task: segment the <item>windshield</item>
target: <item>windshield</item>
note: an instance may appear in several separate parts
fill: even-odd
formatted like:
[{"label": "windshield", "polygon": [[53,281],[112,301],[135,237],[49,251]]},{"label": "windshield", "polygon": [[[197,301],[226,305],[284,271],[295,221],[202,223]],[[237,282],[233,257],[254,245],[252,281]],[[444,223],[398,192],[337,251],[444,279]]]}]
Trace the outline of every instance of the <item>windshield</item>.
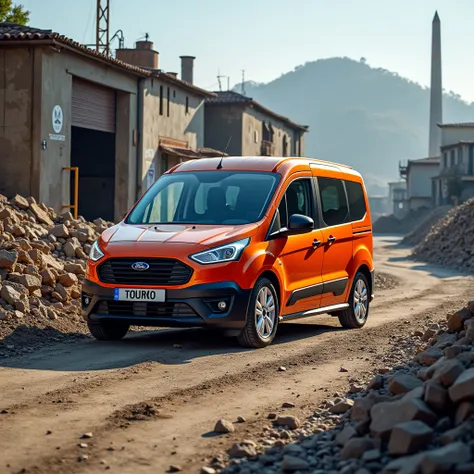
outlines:
[{"label": "windshield", "polygon": [[279,178],[279,174],[271,173],[249,172],[201,171],[199,172],[178,172],[163,176],[150,188],[132,211],[126,220],[127,224],[164,224],[169,223],[215,225],[234,225],[252,223],[258,221],[263,215],[270,201]]}]

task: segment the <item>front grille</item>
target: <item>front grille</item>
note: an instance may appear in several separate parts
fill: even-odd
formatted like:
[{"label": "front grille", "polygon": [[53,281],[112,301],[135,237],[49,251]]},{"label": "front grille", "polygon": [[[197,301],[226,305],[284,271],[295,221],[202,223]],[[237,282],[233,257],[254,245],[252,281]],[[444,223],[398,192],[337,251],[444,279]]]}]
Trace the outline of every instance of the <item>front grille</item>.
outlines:
[{"label": "front grille", "polygon": [[196,317],[197,315],[195,311],[188,305],[184,303],[131,302],[125,301],[101,301],[98,305],[96,311],[100,315],[106,315],[148,317],[177,318]]},{"label": "front grille", "polygon": [[[188,283],[192,275],[193,271],[190,267],[179,261],[174,259],[162,259],[158,258],[152,259],[125,258],[107,260],[98,267],[98,275],[100,280],[104,283],[112,284],[139,285],[166,286],[171,286],[182,285]],[[137,262],[146,262],[150,267],[144,271],[137,271],[132,269],[132,265]]]}]

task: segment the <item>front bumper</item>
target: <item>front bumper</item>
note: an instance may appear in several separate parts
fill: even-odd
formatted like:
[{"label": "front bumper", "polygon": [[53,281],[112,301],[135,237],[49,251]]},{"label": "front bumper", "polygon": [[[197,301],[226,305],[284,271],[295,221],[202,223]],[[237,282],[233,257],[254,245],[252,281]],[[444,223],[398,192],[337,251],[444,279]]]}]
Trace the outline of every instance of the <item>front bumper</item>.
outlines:
[{"label": "front bumper", "polygon": [[[85,280],[83,284],[82,295],[82,310],[83,318],[88,322],[119,321],[138,326],[165,327],[184,327],[211,326],[226,329],[241,329],[245,326],[248,307],[251,290],[242,289],[235,282],[229,281],[196,285],[181,289],[166,289],[166,303],[122,302],[114,301],[114,288],[110,288]],[[227,305],[225,310],[221,311],[216,304],[221,301],[226,301]]]}]

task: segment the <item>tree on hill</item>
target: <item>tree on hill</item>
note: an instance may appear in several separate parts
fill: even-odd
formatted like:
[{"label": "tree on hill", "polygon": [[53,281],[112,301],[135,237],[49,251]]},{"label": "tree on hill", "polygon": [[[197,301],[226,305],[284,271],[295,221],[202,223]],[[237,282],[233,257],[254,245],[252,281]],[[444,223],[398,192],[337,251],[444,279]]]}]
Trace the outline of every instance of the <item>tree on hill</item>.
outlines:
[{"label": "tree on hill", "polygon": [[25,25],[29,22],[29,18],[30,12],[24,8],[24,6],[20,4],[13,4],[13,0],[0,0],[0,22],[8,22],[20,24]]},{"label": "tree on hill", "polygon": [[[245,86],[246,94],[267,107],[301,124],[309,125],[309,132],[305,137],[305,155],[351,165],[362,173],[370,192],[377,194],[376,188],[390,180],[398,180],[398,162],[407,160],[428,157],[429,101],[429,89],[382,68],[373,68],[365,61],[346,58],[332,58],[308,62],[266,84],[254,84],[247,82]],[[443,123],[454,122],[474,121],[474,105],[463,101],[455,93],[446,93],[443,97]],[[240,84],[234,89],[240,92]]]}]

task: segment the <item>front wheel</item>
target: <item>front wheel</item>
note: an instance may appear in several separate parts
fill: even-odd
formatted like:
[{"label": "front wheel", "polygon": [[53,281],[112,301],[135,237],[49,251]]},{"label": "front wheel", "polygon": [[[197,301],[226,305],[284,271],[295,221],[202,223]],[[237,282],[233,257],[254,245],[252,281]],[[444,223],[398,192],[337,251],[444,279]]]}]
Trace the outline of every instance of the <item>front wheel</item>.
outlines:
[{"label": "front wheel", "polygon": [[117,341],[122,339],[127,333],[129,329],[130,325],[117,322],[108,322],[94,323],[88,322],[88,327],[90,332],[95,339],[102,341]]},{"label": "front wheel", "polygon": [[273,340],[277,330],[279,318],[279,302],[277,293],[271,281],[265,278],[260,278],[257,282],[251,294],[247,315],[246,325],[238,337],[239,342],[243,347],[262,348],[269,345]]},{"label": "front wheel", "polygon": [[349,307],[338,314],[339,321],[344,328],[360,328],[364,326],[367,320],[369,312],[369,285],[367,279],[363,273],[358,272],[354,279],[349,298]]}]

